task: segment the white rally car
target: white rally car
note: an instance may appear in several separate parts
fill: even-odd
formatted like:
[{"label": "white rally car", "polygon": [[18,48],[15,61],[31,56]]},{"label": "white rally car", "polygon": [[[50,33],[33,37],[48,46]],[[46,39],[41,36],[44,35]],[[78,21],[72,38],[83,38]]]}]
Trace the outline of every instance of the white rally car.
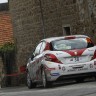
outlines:
[{"label": "white rally car", "polygon": [[54,81],[58,81],[66,79],[74,79],[78,82],[82,82],[86,77],[92,77],[92,76],[96,77],[96,48],[89,37],[84,35],[69,35],[71,36],[55,37],[49,38],[41,40],[41,41],[37,46],[35,50],[32,54],[28,61],[27,66],[27,82],[28,88],[32,88],[36,87],[37,83],[42,83],[44,87],[50,87]]}]

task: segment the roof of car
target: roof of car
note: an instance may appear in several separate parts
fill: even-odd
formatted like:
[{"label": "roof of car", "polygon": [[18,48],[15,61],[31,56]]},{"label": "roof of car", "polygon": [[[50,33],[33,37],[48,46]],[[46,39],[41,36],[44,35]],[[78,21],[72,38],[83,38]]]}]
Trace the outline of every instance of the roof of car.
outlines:
[{"label": "roof of car", "polygon": [[67,36],[63,36],[59,37],[54,37],[43,39],[40,41],[45,41],[50,43],[51,42],[57,40],[64,39],[69,37],[70,39],[70,37],[81,38],[87,38],[89,36],[83,35],[71,35]]}]

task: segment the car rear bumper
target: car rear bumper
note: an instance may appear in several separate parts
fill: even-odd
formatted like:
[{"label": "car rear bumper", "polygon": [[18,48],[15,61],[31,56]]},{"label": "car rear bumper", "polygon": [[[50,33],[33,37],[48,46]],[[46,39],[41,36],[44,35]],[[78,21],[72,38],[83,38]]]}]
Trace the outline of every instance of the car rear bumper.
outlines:
[{"label": "car rear bumper", "polygon": [[83,78],[92,77],[96,77],[96,72],[90,72],[86,73],[76,74],[64,75],[63,75],[57,78],[56,81],[60,81],[70,79]]},{"label": "car rear bumper", "polygon": [[54,63],[50,64],[50,66],[48,67],[53,68],[54,66],[54,70],[51,70],[49,73],[51,74],[48,76],[48,80],[51,81],[56,81],[64,79],[68,79],[75,78],[86,77],[84,78],[89,77],[96,76],[96,59],[94,60],[93,60],[89,62],[82,63],[78,64],[67,64],[69,65],[61,64],[62,65]]}]

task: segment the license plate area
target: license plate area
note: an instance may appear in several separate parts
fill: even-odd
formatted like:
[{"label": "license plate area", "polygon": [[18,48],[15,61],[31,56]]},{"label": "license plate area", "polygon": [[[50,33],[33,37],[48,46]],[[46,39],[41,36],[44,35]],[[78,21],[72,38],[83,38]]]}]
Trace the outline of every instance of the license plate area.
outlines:
[{"label": "license plate area", "polygon": [[68,72],[80,71],[85,71],[89,69],[87,68],[71,68],[73,69],[69,69]]},{"label": "license plate area", "polygon": [[69,60],[72,61],[76,62],[80,61],[80,57],[73,57]]}]

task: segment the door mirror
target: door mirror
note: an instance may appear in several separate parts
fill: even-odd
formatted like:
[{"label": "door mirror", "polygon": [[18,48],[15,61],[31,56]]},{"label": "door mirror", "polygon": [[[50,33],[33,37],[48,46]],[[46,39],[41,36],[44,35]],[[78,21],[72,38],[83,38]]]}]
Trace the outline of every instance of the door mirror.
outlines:
[{"label": "door mirror", "polygon": [[32,53],[31,58],[32,61],[34,57],[34,56]]}]

